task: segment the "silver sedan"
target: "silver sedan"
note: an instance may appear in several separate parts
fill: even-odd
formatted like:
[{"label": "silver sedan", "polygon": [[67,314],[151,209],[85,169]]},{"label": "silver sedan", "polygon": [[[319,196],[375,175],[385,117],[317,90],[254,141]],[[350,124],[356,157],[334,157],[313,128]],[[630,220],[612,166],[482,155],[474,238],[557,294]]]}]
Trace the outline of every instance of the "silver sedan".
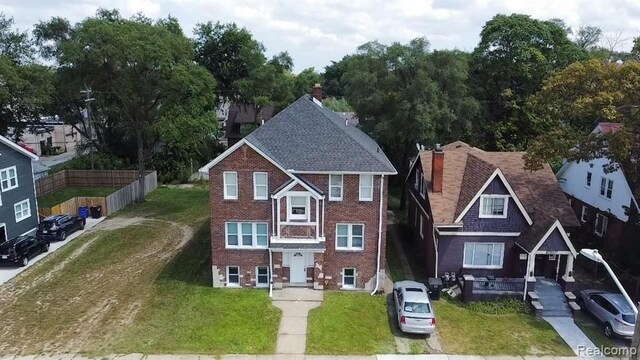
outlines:
[{"label": "silver sedan", "polygon": [[578,301],[581,307],[596,317],[603,325],[605,335],[610,338],[617,336],[628,338],[632,337],[634,333],[636,320],[636,316],[631,306],[625,299],[622,294],[590,289],[581,291]]},{"label": "silver sedan", "polygon": [[434,332],[436,327],[436,320],[425,285],[414,281],[401,281],[395,283],[393,295],[397,318],[400,330],[407,333],[426,334],[430,334]]}]

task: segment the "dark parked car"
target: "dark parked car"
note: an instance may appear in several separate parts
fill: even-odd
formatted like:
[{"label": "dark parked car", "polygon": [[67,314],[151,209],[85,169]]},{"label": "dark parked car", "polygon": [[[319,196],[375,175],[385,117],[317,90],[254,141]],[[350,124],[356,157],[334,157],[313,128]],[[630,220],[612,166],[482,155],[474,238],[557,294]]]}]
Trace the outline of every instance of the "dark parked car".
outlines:
[{"label": "dark parked car", "polygon": [[49,241],[45,239],[40,239],[33,236],[23,235],[0,244],[0,263],[6,263],[17,264],[21,266],[25,266],[28,265],[30,259],[41,253],[49,251]]},{"label": "dark parked car", "polygon": [[39,225],[37,233],[37,237],[47,239],[51,241],[56,240],[62,241],[66,239],[68,235],[78,230],[84,229],[85,221],[82,217],[62,214],[64,215],[52,215],[45,218]]}]

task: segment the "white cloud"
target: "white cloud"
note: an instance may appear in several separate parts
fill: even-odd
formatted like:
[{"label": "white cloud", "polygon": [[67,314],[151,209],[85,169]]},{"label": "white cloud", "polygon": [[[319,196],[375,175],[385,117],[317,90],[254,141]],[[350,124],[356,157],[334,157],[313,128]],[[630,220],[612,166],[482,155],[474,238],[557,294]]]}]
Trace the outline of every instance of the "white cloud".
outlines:
[{"label": "white cloud", "polygon": [[[197,23],[209,21],[235,22],[249,29],[266,47],[269,55],[286,50],[293,56],[297,70],[312,66],[319,70],[334,60],[339,60],[346,54],[354,52],[358,45],[374,39],[387,44],[395,41],[406,42],[415,37],[426,36],[435,49],[454,48],[471,51],[479,41],[479,34],[484,24],[498,13],[524,13],[540,19],[561,18],[574,28],[587,24],[601,27],[606,36],[612,36],[622,29],[622,39],[629,39],[640,35],[640,1],[634,0],[386,0],[274,0],[267,1],[237,0],[61,0],[54,2],[47,0],[2,0],[0,10],[13,17],[21,29],[31,28],[38,20],[46,20],[52,16],[64,16],[75,22],[95,13],[97,7],[118,8],[126,17],[141,11],[150,17],[164,17],[170,14],[177,17],[188,35]],[[628,40],[622,45],[628,48],[632,45]]]}]

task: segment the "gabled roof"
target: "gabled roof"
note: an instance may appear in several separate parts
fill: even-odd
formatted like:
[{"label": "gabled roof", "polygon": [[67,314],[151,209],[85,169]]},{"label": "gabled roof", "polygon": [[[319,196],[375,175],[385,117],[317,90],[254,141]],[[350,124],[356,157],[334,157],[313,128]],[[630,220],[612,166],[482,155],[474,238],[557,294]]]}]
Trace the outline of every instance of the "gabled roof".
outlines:
[{"label": "gabled roof", "polygon": [[580,226],[549,165],[545,164],[541,170],[531,172],[524,168],[523,152],[487,152],[459,141],[443,146],[444,155],[443,186],[441,193],[434,193],[431,189],[431,175],[432,151],[420,151],[420,159],[424,173],[424,177],[428,185],[428,194],[435,224],[450,224],[454,222],[498,169],[506,181],[506,186],[511,188],[524,209],[534,223],[545,214],[559,220],[564,227]]},{"label": "gabled roof", "polygon": [[39,159],[38,156],[28,151],[22,147],[7,138],[3,136],[0,136],[0,142],[1,142],[6,145],[20,153],[32,159],[37,161]]},{"label": "gabled roof", "polygon": [[304,95],[246,137],[246,141],[252,144],[273,160],[292,173],[301,172],[344,172],[397,174],[396,170],[374,140],[353,125],[346,124],[344,118],[331,110],[316,104],[311,96]]},{"label": "gabled roof", "polygon": [[620,123],[602,122],[600,122],[596,127],[593,132],[596,133],[604,134],[605,135],[615,133],[624,125]]},{"label": "gabled roof", "polygon": [[530,253],[534,253],[539,250],[552,233],[556,230],[558,230],[567,247],[574,256],[577,256],[577,252],[567,235],[559,220],[545,216],[537,220],[532,227],[525,232],[522,233],[516,241],[517,244],[526,251]]}]

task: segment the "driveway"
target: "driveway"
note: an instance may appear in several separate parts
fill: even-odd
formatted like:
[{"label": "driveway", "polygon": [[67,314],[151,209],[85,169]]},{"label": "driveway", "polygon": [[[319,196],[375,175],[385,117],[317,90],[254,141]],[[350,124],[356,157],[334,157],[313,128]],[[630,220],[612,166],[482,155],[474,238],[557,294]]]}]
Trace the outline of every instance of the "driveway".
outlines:
[{"label": "driveway", "polygon": [[51,243],[48,253],[43,253],[32,259],[26,267],[21,267],[10,265],[0,267],[0,285],[4,284],[45,257],[53,253],[71,241],[84,233],[105,219],[105,216],[98,219],[87,218],[84,230],[77,231],[68,236],[66,240],[64,241],[51,242]]}]

